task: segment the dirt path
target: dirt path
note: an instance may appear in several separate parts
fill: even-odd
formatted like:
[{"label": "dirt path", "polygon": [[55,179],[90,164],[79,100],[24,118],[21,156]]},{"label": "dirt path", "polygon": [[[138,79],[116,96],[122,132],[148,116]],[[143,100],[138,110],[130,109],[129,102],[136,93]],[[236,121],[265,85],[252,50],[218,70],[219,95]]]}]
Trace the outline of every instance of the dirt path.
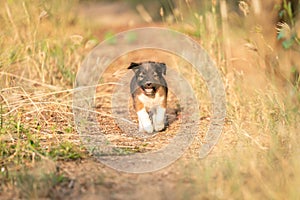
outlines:
[{"label": "dirt path", "polygon": [[[184,156],[173,164],[161,170],[149,173],[141,174],[129,174],[112,169],[102,164],[95,157],[91,157],[75,162],[64,162],[58,163],[59,169],[70,178],[67,189],[63,193],[62,197],[66,196],[71,199],[183,199],[185,196],[190,197],[199,195],[194,184],[198,175],[194,175],[189,170],[189,164],[198,165],[204,161],[198,161],[198,153],[209,122],[209,102],[205,102],[201,108],[201,128],[193,144],[184,155]],[[170,123],[167,130],[147,139],[136,139],[127,135],[115,124],[114,120],[111,116],[111,95],[113,92],[113,86],[98,87],[96,104],[98,112],[104,114],[99,116],[99,120],[101,128],[111,143],[124,148],[130,152],[134,152],[143,153],[159,149],[169,143],[167,142],[175,136],[180,124],[180,112],[176,98],[176,95],[172,94],[172,88],[170,88],[170,93],[168,107],[168,112]],[[127,29],[130,27],[138,27],[144,25],[148,26],[135,11],[129,10],[126,4],[110,3],[83,7],[82,12],[85,17],[97,18],[96,23],[102,24],[105,28],[99,32],[100,39],[106,30],[118,30]],[[176,68],[176,59],[172,58],[168,55],[162,56],[157,56],[157,52],[149,52],[145,53],[135,54],[129,58],[125,56],[120,58],[116,62],[112,64],[102,78],[102,82],[117,82],[126,68],[126,64],[131,60],[139,61],[145,59],[159,61],[163,60],[169,63]],[[138,122],[131,106],[131,117],[135,123]],[[209,99],[207,92],[204,88],[205,99]],[[191,76],[191,71],[186,71],[186,77]],[[112,74],[117,74],[117,76],[112,76]],[[59,191],[57,195],[61,195]],[[113,24],[111,20],[114,19]]]}]

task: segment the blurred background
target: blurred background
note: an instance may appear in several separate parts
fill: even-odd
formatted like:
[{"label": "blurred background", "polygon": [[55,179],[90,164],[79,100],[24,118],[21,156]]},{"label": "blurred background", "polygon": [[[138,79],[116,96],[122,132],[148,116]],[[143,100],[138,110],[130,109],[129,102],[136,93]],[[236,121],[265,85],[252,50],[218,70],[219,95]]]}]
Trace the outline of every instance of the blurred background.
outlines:
[{"label": "blurred background", "polygon": [[[1,0],[0,5],[0,185],[0,199],[75,199],[260,199],[300,199],[299,125],[300,119],[300,78],[300,5],[299,0],[247,0],[243,1],[215,0],[198,1],[194,0],[62,0]],[[72,104],[73,86],[77,72],[87,54],[102,41],[109,38],[114,44],[114,34],[134,28],[143,27],[164,27],[184,33],[203,46],[216,64],[222,77],[226,92],[227,115],[222,137],[207,159],[198,160],[198,149],[193,145],[181,159],[170,167],[151,174],[124,174],[115,171],[97,162],[81,142],[73,121]],[[140,153],[159,140],[143,141],[132,145],[131,138],[125,147],[127,151]],[[200,124],[208,124],[210,120],[210,106],[203,102],[201,109]],[[205,83],[200,82],[191,68],[189,72],[192,88],[205,88]],[[125,64],[120,61],[107,72],[115,79],[118,66],[124,70]],[[197,148],[206,141],[202,138],[194,140]],[[112,90],[102,90],[102,96],[108,98]],[[199,100],[210,96],[200,97],[203,93],[199,90]],[[114,142],[118,143],[123,138],[116,138]],[[167,142],[169,136],[167,132],[164,136]],[[201,131],[205,134],[206,126]]]}]

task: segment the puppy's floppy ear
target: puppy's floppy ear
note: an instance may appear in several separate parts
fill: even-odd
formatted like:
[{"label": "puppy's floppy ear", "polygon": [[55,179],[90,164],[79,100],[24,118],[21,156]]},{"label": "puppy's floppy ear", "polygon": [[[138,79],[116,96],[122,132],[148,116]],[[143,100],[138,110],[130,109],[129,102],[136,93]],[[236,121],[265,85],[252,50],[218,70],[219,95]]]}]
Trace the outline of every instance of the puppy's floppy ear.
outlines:
[{"label": "puppy's floppy ear", "polygon": [[166,64],[164,63],[159,63],[162,71],[163,76],[164,75],[166,75]]},{"label": "puppy's floppy ear", "polygon": [[140,66],[141,63],[139,63],[131,62],[130,66],[126,69],[132,69],[135,73],[137,71],[139,66]]}]

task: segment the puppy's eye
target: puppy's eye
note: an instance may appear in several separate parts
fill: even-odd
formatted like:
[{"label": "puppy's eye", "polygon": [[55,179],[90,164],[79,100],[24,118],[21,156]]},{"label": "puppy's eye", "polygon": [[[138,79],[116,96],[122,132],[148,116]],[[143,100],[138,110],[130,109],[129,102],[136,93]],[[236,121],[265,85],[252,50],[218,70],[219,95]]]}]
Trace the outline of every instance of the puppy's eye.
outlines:
[{"label": "puppy's eye", "polygon": [[157,73],[154,73],[153,76],[154,78],[158,78],[159,77]]},{"label": "puppy's eye", "polygon": [[144,73],[143,75],[142,73],[138,75],[138,77],[139,79],[143,79],[144,77]]}]

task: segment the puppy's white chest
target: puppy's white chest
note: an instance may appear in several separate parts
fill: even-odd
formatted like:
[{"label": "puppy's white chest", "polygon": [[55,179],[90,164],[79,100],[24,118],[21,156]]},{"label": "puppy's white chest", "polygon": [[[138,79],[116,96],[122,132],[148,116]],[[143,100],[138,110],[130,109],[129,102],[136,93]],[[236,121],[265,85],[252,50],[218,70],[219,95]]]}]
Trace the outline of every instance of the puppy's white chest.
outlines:
[{"label": "puppy's white chest", "polygon": [[157,92],[154,98],[152,98],[147,96],[143,94],[140,94],[138,97],[138,98],[144,105],[144,107],[148,108],[152,109],[151,108],[161,105],[164,99],[164,97],[163,96],[159,96],[159,95]]}]

